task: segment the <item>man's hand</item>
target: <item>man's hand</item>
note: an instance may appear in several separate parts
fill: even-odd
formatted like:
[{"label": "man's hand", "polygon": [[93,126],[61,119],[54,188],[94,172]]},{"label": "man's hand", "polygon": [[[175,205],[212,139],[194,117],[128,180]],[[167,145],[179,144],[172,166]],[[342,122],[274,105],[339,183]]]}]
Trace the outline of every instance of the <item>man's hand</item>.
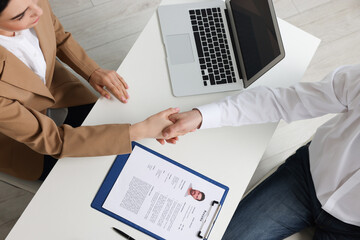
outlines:
[{"label": "man's hand", "polygon": [[110,99],[110,95],[107,91],[107,90],[111,92],[115,97],[121,101],[121,102],[126,103],[129,96],[126,89],[128,89],[128,85],[127,84],[121,76],[116,72],[112,70],[108,70],[100,68],[93,72],[89,79],[89,82],[91,86],[103,96],[108,99]]},{"label": "man's hand", "polygon": [[[174,143],[177,141],[177,137],[180,136],[184,135],[190,132],[194,132],[196,129],[200,128],[202,121],[202,116],[199,110],[195,109],[190,111],[181,113],[176,113],[169,116],[169,120],[175,124],[173,124],[167,127],[162,131],[163,137],[169,143]],[[162,145],[166,142],[162,139],[157,139]]]}]

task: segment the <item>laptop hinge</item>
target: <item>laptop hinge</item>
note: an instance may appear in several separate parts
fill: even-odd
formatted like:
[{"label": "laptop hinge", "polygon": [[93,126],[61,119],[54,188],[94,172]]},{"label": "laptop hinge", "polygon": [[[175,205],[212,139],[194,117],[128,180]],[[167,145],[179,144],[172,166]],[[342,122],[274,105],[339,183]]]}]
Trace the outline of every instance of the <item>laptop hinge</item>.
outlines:
[{"label": "laptop hinge", "polygon": [[231,40],[233,48],[233,50],[235,57],[237,68],[237,69],[240,79],[243,79],[240,67],[239,57],[237,52],[236,49],[234,42],[233,30],[232,29],[230,20],[228,10],[226,9],[224,9],[225,14],[228,26],[228,28],[230,35]]}]

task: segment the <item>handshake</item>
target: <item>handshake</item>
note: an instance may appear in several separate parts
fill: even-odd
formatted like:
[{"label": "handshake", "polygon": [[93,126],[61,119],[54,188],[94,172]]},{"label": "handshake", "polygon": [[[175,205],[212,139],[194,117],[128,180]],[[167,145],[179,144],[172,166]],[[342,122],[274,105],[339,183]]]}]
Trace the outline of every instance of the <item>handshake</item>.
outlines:
[{"label": "handshake", "polygon": [[134,124],[130,126],[130,140],[135,141],[140,140],[146,138],[154,138],[161,144],[169,143],[174,144],[178,141],[178,137],[194,131],[200,128],[202,121],[202,116],[199,110],[195,109],[185,112],[179,113],[180,109],[178,108],[170,108],[168,109],[153,115],[141,122]]}]

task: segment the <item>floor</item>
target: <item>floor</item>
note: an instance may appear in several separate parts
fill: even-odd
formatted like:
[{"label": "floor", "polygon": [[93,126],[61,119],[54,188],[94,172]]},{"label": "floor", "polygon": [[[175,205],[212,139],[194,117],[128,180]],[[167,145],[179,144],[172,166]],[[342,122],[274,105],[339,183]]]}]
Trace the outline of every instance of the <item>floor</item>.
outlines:
[{"label": "floor", "polygon": [[[72,32],[74,36],[87,51],[89,55],[103,67],[110,69],[116,69],[124,58],[160,2],[160,0],[50,0],[53,10],[63,24],[66,30]],[[273,0],[277,16],[314,35],[322,40],[321,44],[304,76],[303,81],[318,81],[330,71],[340,65],[347,64],[354,64],[359,62],[358,58],[360,51],[360,6],[359,0],[343,0],[339,1],[333,0]],[[312,136],[316,128],[333,116],[328,115],[320,118],[296,122],[289,124],[280,122],[278,127],[249,186],[253,186],[267,172],[290,154],[300,145]],[[32,198],[33,194],[0,181],[0,239],[4,239]]]}]

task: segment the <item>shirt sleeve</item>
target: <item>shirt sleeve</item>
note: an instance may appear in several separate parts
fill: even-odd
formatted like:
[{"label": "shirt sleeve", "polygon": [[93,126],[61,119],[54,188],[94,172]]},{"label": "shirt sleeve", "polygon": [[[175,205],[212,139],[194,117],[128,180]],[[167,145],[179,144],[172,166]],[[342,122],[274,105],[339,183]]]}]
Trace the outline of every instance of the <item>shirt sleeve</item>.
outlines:
[{"label": "shirt sleeve", "polygon": [[348,111],[360,102],[360,64],[353,66],[344,66],[337,69],[318,82],[303,82],[287,88],[271,88],[264,86],[242,91],[241,93],[227,97],[220,101],[198,107],[196,108],[201,112],[203,119],[201,129],[228,126],[236,126],[250,124],[257,124],[271,122],[276,122],[282,119],[287,122],[317,117],[330,113],[339,113]]}]

